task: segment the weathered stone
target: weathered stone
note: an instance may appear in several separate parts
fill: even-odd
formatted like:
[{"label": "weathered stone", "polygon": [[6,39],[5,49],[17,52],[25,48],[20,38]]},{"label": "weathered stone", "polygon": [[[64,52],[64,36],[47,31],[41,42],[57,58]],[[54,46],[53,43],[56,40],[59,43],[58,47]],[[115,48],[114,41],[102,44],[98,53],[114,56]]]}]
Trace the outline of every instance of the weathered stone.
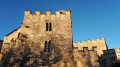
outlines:
[{"label": "weathered stone", "polygon": [[17,67],[21,66],[22,67],[26,66],[33,67],[98,67],[100,66],[98,60],[99,60],[98,55],[100,56],[103,54],[102,50],[107,50],[107,46],[104,38],[90,41],[91,40],[87,40],[87,42],[83,41],[82,43],[78,42],[79,43],[73,43],[72,33],[71,18],[71,14],[70,10],[59,10],[61,11],[56,11],[55,14],[51,14],[51,11],[46,11],[46,14],[42,14],[41,11],[36,11],[35,14],[32,14],[31,11],[25,11],[25,13],[23,23],[20,27],[9,34],[5,36],[4,41],[2,47],[2,51],[1,51],[5,58],[1,57],[5,61],[2,63],[5,63],[6,67]]},{"label": "weathered stone", "polygon": [[92,50],[94,46],[95,47],[97,48],[95,50],[97,51],[97,55],[101,56],[103,54],[103,50],[107,50],[108,49],[106,43],[105,38],[100,39],[102,40],[99,39],[95,40],[93,39],[92,41],[88,40],[87,41],[86,43],[85,41],[76,43],[74,41],[73,45],[74,47],[78,47],[78,50],[80,50],[84,47],[88,47],[89,50]]}]

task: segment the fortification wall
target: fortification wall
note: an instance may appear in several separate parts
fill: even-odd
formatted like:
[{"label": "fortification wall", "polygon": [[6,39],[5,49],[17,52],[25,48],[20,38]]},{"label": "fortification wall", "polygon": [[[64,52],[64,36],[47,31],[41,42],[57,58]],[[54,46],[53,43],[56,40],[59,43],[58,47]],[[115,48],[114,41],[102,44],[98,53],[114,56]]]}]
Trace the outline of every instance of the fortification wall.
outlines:
[{"label": "fortification wall", "polygon": [[12,39],[16,39],[18,36],[19,32],[21,32],[21,27],[19,27],[19,28],[15,30],[9,34],[4,37],[3,45],[5,43],[10,43]]},{"label": "fortification wall", "polygon": [[78,50],[78,47],[74,47],[73,50],[73,56],[75,63],[76,61],[76,66],[74,67],[99,67],[98,56],[94,48],[90,50],[88,50],[88,47],[83,47],[82,49],[84,50]]},{"label": "fortification wall", "polygon": [[102,51],[105,53],[101,56],[100,60],[103,60],[99,63],[101,63],[101,67],[106,67],[104,66],[108,67],[112,67],[111,66],[113,63],[113,61],[120,60],[120,48],[116,48],[114,49],[110,49]]},{"label": "fortification wall", "polygon": [[74,47],[78,47],[78,50],[80,50],[84,47],[88,47],[89,51],[90,49],[91,51],[92,47],[97,47],[97,49],[96,50],[98,55],[101,56],[102,53],[103,55],[103,50],[107,50],[107,46],[105,40],[105,38],[100,39],[102,40],[99,39],[95,40],[93,39],[92,41],[88,40],[87,41],[87,42],[84,41],[76,43],[74,41],[73,46]]},{"label": "fortification wall", "polygon": [[100,59],[101,61],[100,60],[101,66],[102,67],[111,67],[111,66],[113,63],[113,61],[117,60],[116,52],[115,49],[107,49],[109,50],[105,50],[104,49],[103,54]]}]

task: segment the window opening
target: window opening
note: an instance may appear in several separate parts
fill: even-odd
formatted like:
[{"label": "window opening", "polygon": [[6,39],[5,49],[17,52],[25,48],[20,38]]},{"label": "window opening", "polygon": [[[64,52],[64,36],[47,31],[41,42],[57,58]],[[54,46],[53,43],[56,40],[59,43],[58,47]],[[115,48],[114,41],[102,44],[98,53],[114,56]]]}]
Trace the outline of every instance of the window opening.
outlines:
[{"label": "window opening", "polygon": [[47,41],[45,41],[45,47],[44,52],[47,52]]},{"label": "window opening", "polygon": [[51,50],[51,41],[49,41],[48,50],[49,53]]},{"label": "window opening", "polygon": [[52,25],[53,24],[49,23],[49,31],[52,31]]},{"label": "window opening", "polygon": [[48,23],[46,23],[46,31],[48,31]]},{"label": "window opening", "polygon": [[20,31],[18,34],[18,38],[20,38]]}]

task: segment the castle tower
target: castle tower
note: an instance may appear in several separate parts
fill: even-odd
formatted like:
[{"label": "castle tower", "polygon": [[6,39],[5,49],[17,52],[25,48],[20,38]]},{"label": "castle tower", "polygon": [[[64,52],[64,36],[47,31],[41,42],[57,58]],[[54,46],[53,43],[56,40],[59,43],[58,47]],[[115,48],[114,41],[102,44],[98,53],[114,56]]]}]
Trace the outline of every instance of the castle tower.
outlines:
[{"label": "castle tower", "polygon": [[[29,50],[30,48],[30,51],[36,55],[37,53],[41,57],[36,59],[40,59],[36,61],[44,62],[43,63],[39,65],[44,65],[44,64],[49,66],[50,65],[54,65],[55,67],[55,63],[57,65],[56,67],[59,65],[59,66],[63,65],[64,66],[65,64],[70,67],[71,66],[71,62],[70,58],[72,58],[72,53],[71,55],[73,44],[72,33],[71,18],[71,14],[70,10],[59,10],[61,11],[56,11],[55,14],[51,14],[51,11],[46,11],[46,13],[44,14],[40,12],[42,11],[36,11],[35,14],[32,14],[31,11],[25,11],[23,23],[22,23],[21,27],[20,27],[9,34],[5,36],[3,44],[2,51],[3,54],[8,53],[8,51],[12,52],[8,49],[12,49],[11,48],[15,50],[14,48],[20,49],[21,52],[23,49],[23,53],[19,52],[16,53],[19,54],[23,54],[27,52],[26,50],[28,49]],[[36,58],[30,58],[30,62],[26,63],[29,64]],[[48,60],[46,64],[44,61],[44,60]],[[34,57],[33,55],[30,56]],[[59,63],[56,62],[58,61]],[[27,48],[29,47],[29,49]],[[25,52],[24,50],[25,48]],[[49,54],[49,58],[48,56]],[[29,54],[29,51],[28,52]],[[41,55],[42,54],[44,55]],[[51,61],[52,60],[54,61]]]},{"label": "castle tower", "polygon": [[41,11],[36,11],[35,14],[32,14],[31,11],[25,11],[24,19],[23,23],[21,27],[21,34],[23,34],[27,36],[28,39],[29,37],[29,40],[40,45],[40,49],[43,51],[48,52],[46,51],[51,51],[52,47],[51,49],[52,45],[54,48],[54,46],[59,47],[57,48],[65,52],[66,51],[71,51],[72,49],[72,35],[71,20],[71,16],[70,16],[71,14],[69,10],[59,10],[61,11],[56,11],[56,13],[55,14],[51,14],[51,11],[46,11],[46,14],[42,14]]},{"label": "castle tower", "polygon": [[[61,11],[56,11],[55,14],[51,14],[51,11],[46,11],[46,13],[44,14],[40,12],[42,11],[36,11],[35,14],[32,14],[31,11],[25,11],[24,19],[22,24],[21,27],[20,27],[9,34],[5,36],[2,48],[2,54],[6,56],[1,59],[5,59],[5,61],[10,67],[14,66],[15,67],[19,67],[19,65],[22,65],[22,67],[27,66],[32,66],[37,67],[41,66],[50,67],[89,67],[89,66],[93,67],[95,66],[94,63],[97,62],[98,58],[95,47],[96,46],[92,47],[92,46],[90,47],[95,49],[93,50],[89,50],[86,46],[82,46],[83,50],[79,50],[80,46],[81,48],[81,42],[80,44],[74,43],[74,46],[73,43],[72,35],[71,16],[71,12],[68,10],[59,10]],[[96,42],[95,43],[99,42],[100,43],[102,41],[104,45],[104,39],[101,40]],[[89,41],[86,43],[90,44],[93,44]],[[86,45],[87,44],[84,42],[82,43]],[[16,65],[13,65],[14,64]]]},{"label": "castle tower", "polygon": [[[44,13],[43,15],[40,11],[36,11],[35,14],[33,14],[29,11],[25,11],[25,13],[23,23],[21,27],[21,31],[20,34],[21,34],[19,38],[24,40],[26,40],[32,43],[32,46],[31,46],[35,53],[38,53],[38,50],[35,48],[38,47],[40,48],[37,48],[47,56],[47,53],[52,53],[52,54],[49,59],[50,60],[56,60],[56,58],[58,59],[59,63],[57,65],[65,64],[66,61],[68,67],[71,63],[72,53],[71,55],[72,50],[72,46],[73,42],[72,35],[71,16],[71,12],[68,10],[59,10],[61,11],[56,11],[55,14],[51,14],[51,11],[46,11],[45,15]],[[20,37],[24,35],[26,36],[24,37]],[[49,63],[51,63],[50,61]]]}]

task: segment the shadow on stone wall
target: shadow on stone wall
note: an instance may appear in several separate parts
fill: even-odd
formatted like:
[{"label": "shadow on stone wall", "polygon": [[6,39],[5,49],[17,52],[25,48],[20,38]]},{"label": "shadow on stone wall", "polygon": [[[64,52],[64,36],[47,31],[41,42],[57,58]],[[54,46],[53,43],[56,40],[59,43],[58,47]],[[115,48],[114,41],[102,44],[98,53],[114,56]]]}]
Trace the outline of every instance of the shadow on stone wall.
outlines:
[{"label": "shadow on stone wall", "polygon": [[[34,67],[39,66],[50,66],[51,64],[55,64],[60,61],[62,56],[61,55],[59,49],[58,50],[56,46],[55,48],[57,49],[57,52],[52,52],[54,51],[48,52],[37,51],[33,52],[32,49],[32,48],[29,47],[28,44],[20,44],[19,47],[15,48],[12,48],[10,49],[8,54],[3,56],[5,57],[3,58],[4,62],[3,63],[5,67],[14,67],[12,66],[19,67],[25,67],[30,66],[31,67],[36,66]],[[33,49],[37,49],[38,48],[33,48]]]},{"label": "shadow on stone wall", "polygon": [[[99,56],[99,60],[101,61],[99,61],[101,66],[99,67],[116,67],[116,65],[119,65],[120,65],[120,60],[118,63],[117,60],[118,62],[117,57],[116,53],[118,53],[114,50],[116,49],[110,49],[108,50],[104,50],[103,52],[103,56],[102,54],[100,58]],[[117,66],[118,67],[120,66]]]},{"label": "shadow on stone wall", "polygon": [[[55,49],[51,49],[51,52],[44,52],[40,49],[39,44],[40,43],[36,43],[36,45],[33,41],[32,43],[28,40],[23,38],[21,39],[18,38],[16,42],[19,42],[15,45],[17,45],[17,47],[13,46],[13,48],[9,48],[9,51],[6,53],[4,55],[2,59],[4,61],[2,61],[5,67],[14,67],[12,66],[17,67],[26,67],[30,66],[28,67],[44,66],[52,66],[50,65],[55,64],[60,61],[62,56],[60,50],[60,48],[56,47],[58,46],[53,43],[51,44],[52,46],[50,47]],[[10,43],[9,45],[11,45]]]}]

